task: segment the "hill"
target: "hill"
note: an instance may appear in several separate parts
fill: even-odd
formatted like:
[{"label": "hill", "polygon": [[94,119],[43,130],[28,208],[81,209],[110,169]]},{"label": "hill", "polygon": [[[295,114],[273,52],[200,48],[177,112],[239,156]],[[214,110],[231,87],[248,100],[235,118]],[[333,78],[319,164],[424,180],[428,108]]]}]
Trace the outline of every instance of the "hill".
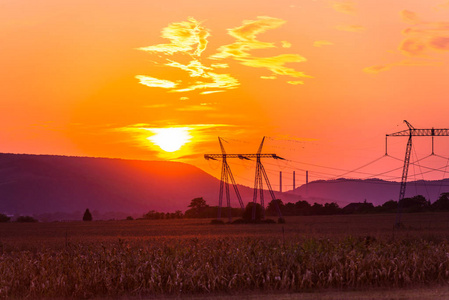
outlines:
[{"label": "hill", "polygon": [[[364,180],[358,179],[338,179],[336,180],[322,180],[310,182],[308,185],[303,185],[288,193],[299,196],[310,203],[337,202],[341,208],[352,202],[361,202],[365,201],[373,203],[375,205],[381,205],[387,201],[392,200],[397,201],[399,196],[400,182],[394,182],[377,179],[368,179]],[[441,193],[445,192],[449,192],[449,178],[437,181],[423,181],[425,180],[407,182],[405,197],[411,197],[417,195],[422,195],[432,202],[436,201]]]},{"label": "hill", "polygon": [[[162,161],[143,161],[118,159],[19,154],[0,154],[0,213],[28,215],[38,215],[47,214],[43,218],[48,220],[59,219],[81,219],[83,211],[87,208],[94,212],[94,219],[123,218],[128,214],[138,217],[151,210],[163,212],[185,211],[193,198],[203,197],[209,205],[217,205],[220,180],[195,167],[186,163]],[[238,186],[245,204],[252,200],[253,191],[250,187]],[[233,191],[231,188],[231,203],[233,207],[239,206]],[[286,200],[295,201],[296,195],[287,195]],[[225,198],[222,205],[226,205]]]}]

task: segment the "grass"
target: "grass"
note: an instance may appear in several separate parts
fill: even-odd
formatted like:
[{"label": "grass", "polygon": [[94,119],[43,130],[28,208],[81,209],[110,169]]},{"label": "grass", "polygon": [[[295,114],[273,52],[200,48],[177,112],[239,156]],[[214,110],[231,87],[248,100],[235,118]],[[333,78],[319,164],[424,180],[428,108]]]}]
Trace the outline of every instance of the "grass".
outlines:
[{"label": "grass", "polygon": [[404,228],[393,230],[394,215],[366,215],[289,217],[286,224],[262,225],[210,225],[208,220],[111,221],[25,224],[12,223],[0,225],[0,298],[43,298],[56,297],[71,298],[171,296],[184,295],[225,295],[262,293],[313,293],[325,291],[351,291],[407,288],[446,285],[449,281],[449,213],[426,213],[422,214],[407,214],[403,216]]}]

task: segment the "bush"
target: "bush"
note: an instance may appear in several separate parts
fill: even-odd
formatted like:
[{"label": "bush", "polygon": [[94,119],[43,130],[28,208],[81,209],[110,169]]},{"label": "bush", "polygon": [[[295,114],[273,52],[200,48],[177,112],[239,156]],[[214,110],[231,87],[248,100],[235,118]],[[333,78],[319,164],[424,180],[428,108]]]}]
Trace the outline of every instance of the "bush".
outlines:
[{"label": "bush", "polygon": [[91,214],[89,210],[90,209],[86,209],[86,210],[83,216],[83,221],[93,221],[91,220],[93,219]]},{"label": "bush", "polygon": [[243,214],[243,220],[247,221],[248,222],[257,222],[261,220],[262,218],[263,210],[262,206],[258,203],[255,204],[255,220],[252,219],[252,215],[254,204],[254,202],[249,202],[247,205]]},{"label": "bush", "polygon": [[38,220],[30,216],[21,216],[17,218],[16,222],[23,223],[33,223],[38,222]]},{"label": "bush", "polygon": [[222,220],[217,219],[213,219],[212,221],[211,219],[211,224],[216,225],[224,225],[224,221]]},{"label": "bush", "polygon": [[10,220],[10,216],[9,218],[8,216],[4,214],[0,214],[0,223],[7,222],[11,221]]}]

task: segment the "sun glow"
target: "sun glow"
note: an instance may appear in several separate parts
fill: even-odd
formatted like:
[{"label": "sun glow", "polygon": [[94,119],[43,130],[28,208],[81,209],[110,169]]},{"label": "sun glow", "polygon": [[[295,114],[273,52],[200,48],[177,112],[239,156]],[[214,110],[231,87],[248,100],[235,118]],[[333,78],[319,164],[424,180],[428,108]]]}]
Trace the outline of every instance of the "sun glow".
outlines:
[{"label": "sun glow", "polygon": [[150,129],[155,135],[146,138],[154,144],[158,146],[163,150],[167,152],[173,152],[177,151],[184,145],[190,141],[192,137],[189,132],[189,128],[185,127],[177,127],[173,128],[154,128]]}]

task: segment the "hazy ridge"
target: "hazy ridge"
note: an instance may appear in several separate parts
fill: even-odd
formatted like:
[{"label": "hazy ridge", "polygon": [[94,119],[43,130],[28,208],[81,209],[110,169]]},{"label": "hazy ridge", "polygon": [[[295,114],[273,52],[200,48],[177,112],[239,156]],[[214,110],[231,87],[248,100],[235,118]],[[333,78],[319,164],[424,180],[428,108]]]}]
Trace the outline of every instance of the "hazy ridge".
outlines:
[{"label": "hazy ridge", "polygon": [[[30,215],[60,212],[61,218],[69,218],[75,212],[81,214],[86,208],[103,214],[103,218],[117,218],[126,214],[140,216],[150,210],[165,212],[185,211],[192,198],[203,197],[209,205],[218,205],[219,180],[196,167],[185,163],[161,161],[143,161],[118,159],[19,154],[0,154],[0,213]],[[341,208],[351,202],[361,202],[366,200],[376,205],[381,204],[391,199],[397,200],[399,189],[399,183],[382,181],[377,179],[363,180],[352,180],[340,179],[327,181],[315,181],[291,191],[282,193],[276,192],[276,197],[282,199],[284,203],[305,200],[311,203],[337,202]],[[421,194],[435,202],[440,193],[448,191],[449,180],[427,182],[421,181],[407,183],[407,196]],[[251,187],[239,186],[239,190],[245,203],[252,201],[253,191]],[[238,203],[231,188],[231,201],[233,207],[237,207]],[[265,199],[266,205],[271,200],[267,192]]]}]

